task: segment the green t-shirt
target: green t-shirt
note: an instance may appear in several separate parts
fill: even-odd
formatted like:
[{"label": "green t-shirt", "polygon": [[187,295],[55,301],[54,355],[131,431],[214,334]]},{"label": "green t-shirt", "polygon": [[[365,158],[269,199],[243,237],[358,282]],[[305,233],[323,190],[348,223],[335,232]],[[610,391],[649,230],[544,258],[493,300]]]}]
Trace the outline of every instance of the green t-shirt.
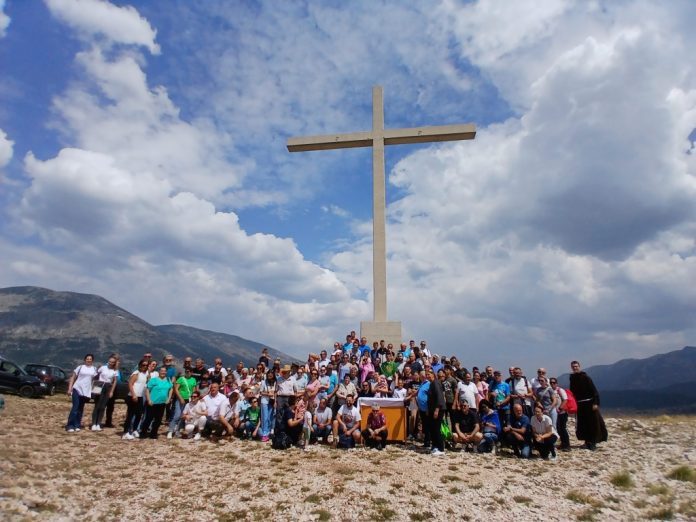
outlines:
[{"label": "green t-shirt", "polygon": [[383,375],[389,378],[393,376],[397,372],[398,368],[398,363],[391,361],[385,361],[380,367]]},{"label": "green t-shirt", "polygon": [[254,424],[258,423],[260,415],[260,408],[256,407],[256,408],[249,407],[246,413],[247,414],[247,418],[250,422]]},{"label": "green t-shirt", "polygon": [[191,394],[195,388],[197,382],[195,378],[191,377],[187,378],[181,375],[176,381],[179,386],[179,393],[182,399],[186,400],[190,399]]}]

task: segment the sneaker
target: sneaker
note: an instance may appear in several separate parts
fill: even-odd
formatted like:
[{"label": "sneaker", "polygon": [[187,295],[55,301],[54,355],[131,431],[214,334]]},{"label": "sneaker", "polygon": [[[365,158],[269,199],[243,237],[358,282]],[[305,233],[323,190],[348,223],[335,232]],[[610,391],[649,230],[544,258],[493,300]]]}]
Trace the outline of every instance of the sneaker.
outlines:
[{"label": "sneaker", "polygon": [[332,444],[334,442],[334,438],[332,434],[331,434],[327,436],[326,440],[327,444]]},{"label": "sneaker", "polygon": [[79,428],[75,428],[74,431],[76,432],[80,432],[81,430],[81,428],[77,427]]},{"label": "sneaker", "polygon": [[129,433],[125,433],[122,438],[124,440],[134,440],[135,437],[131,434]]},{"label": "sneaker", "polygon": [[173,434],[172,432],[168,432],[167,435],[167,439],[171,439],[173,438]]},{"label": "sneaker", "polygon": [[550,457],[551,462],[552,461],[556,461],[557,460],[557,456],[554,454],[553,453]]},{"label": "sneaker", "polygon": [[201,435],[200,433],[196,433],[194,437],[193,438],[194,441],[197,441],[201,439]]},{"label": "sneaker", "polygon": [[71,428],[67,429],[67,432],[70,433],[74,433],[75,431],[75,429],[74,428]]},{"label": "sneaker", "polygon": [[261,438],[261,442],[267,442],[269,441],[269,437],[267,436],[262,436]]},{"label": "sneaker", "polygon": [[443,456],[446,454],[435,447],[430,453],[433,456]]},{"label": "sneaker", "polygon": [[137,430],[133,432],[132,435],[134,439],[140,438],[140,435],[138,431]]},{"label": "sneaker", "polygon": [[101,427],[98,425],[94,425],[91,427],[91,431],[96,431],[94,432],[102,431]]}]

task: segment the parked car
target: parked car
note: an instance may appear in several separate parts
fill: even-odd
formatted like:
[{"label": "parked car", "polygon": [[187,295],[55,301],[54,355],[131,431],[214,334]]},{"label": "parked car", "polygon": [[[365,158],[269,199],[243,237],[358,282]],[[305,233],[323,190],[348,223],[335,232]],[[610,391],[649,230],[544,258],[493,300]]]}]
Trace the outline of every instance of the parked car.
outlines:
[{"label": "parked car", "polygon": [[30,375],[34,375],[47,384],[48,388],[48,395],[52,396],[56,393],[66,393],[68,386],[68,373],[60,367],[52,365],[36,364],[26,364],[24,370]]},{"label": "parked car", "polygon": [[48,394],[48,388],[47,384],[35,376],[27,374],[20,366],[13,362],[0,357],[0,390],[18,394],[23,397],[29,398],[42,396]]}]

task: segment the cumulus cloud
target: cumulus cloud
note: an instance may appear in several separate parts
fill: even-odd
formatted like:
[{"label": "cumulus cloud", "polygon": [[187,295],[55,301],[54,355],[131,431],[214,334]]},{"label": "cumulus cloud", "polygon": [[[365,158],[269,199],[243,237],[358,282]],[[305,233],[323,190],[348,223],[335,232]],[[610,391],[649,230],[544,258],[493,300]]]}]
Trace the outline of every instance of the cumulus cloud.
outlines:
[{"label": "cumulus cloud", "polygon": [[[390,175],[390,181],[406,194],[390,205],[388,229],[390,316],[402,319],[410,335],[427,335],[446,352],[457,348],[470,357],[490,357],[501,366],[521,351],[527,363],[560,366],[579,351],[588,350],[596,361],[610,361],[622,356],[637,356],[678,346],[695,333],[693,323],[696,295],[689,285],[678,288],[679,282],[696,278],[695,214],[696,170],[689,137],[695,126],[694,79],[689,45],[673,36],[679,13],[667,13],[657,4],[635,6],[642,16],[656,22],[637,27],[638,13],[629,9],[607,15],[599,10],[565,2],[521,3],[500,8],[491,2],[477,2],[464,7],[448,2],[441,7],[464,58],[476,63],[504,94],[519,114],[502,123],[480,128],[476,141],[422,149],[399,162]],[[332,259],[332,266],[345,279],[369,292],[372,286],[368,267],[351,263],[351,256],[339,251]],[[362,242],[357,255],[369,255],[370,242]]]},{"label": "cumulus cloud", "polygon": [[10,24],[11,20],[9,16],[5,13],[6,1],[4,0],[0,0],[0,38],[4,37]]},{"label": "cumulus cloud", "polygon": [[75,30],[82,37],[88,40],[97,37],[105,39],[110,44],[128,44],[144,46],[153,54],[160,54],[160,47],[155,41],[156,31],[152,29],[148,21],[141,17],[137,10],[131,6],[118,7],[104,0],[44,0],[54,16]]},{"label": "cumulus cloud", "polygon": [[[262,233],[247,234],[240,226],[235,212],[219,210],[215,202],[270,197],[242,187],[244,167],[231,164],[226,157],[229,136],[217,130],[210,120],[185,121],[163,87],[149,88],[142,58],[128,50],[107,50],[108,42],[95,41],[75,58],[85,74],[52,102],[56,116],[52,125],[72,147],[64,147],[54,158],[40,159],[30,152],[23,163],[31,184],[12,213],[24,234],[38,238],[45,249],[56,253],[42,261],[33,249],[14,248],[13,261],[4,268],[3,280],[28,280],[51,287],[72,281],[79,289],[103,294],[155,322],[187,322],[237,333],[291,350],[307,342],[309,335],[329,343],[326,326],[330,321],[352,326],[368,305],[355,299],[334,273],[304,259],[293,240]],[[76,16],[73,3],[55,2],[51,6],[57,16],[82,32],[92,22],[90,16]],[[135,37],[112,32],[109,39],[123,43],[138,43]],[[148,26],[130,7],[122,15]],[[100,2],[87,4],[86,10],[111,9]],[[293,342],[286,341],[286,324],[293,324]],[[52,270],[60,270],[62,275],[56,278]]]},{"label": "cumulus cloud", "polygon": [[0,128],[0,168],[5,167],[10,161],[12,159],[14,142],[8,138],[7,134]]},{"label": "cumulus cloud", "polygon": [[[369,85],[385,84],[387,127],[476,120],[480,128],[475,141],[414,148],[390,172],[387,242],[390,318],[403,320],[405,337],[426,338],[437,352],[461,354],[470,363],[542,365],[564,370],[569,359],[586,356],[595,363],[665,351],[693,341],[696,294],[689,282],[696,277],[696,168],[693,139],[696,122],[696,87],[691,56],[696,37],[688,21],[696,17],[696,7],[652,2],[609,4],[555,0],[498,5],[494,2],[419,4],[356,4],[348,11],[321,5],[176,4],[189,30],[178,32],[176,45],[191,52],[171,58],[172,73],[186,79],[173,95],[163,86],[149,86],[145,60],[135,45],[157,52],[154,29],[137,11],[100,2],[49,1],[52,12],[80,34],[86,47],[75,57],[82,77],[54,99],[55,128],[66,146],[51,158],[26,157],[24,165],[31,182],[13,215],[25,231],[41,239],[43,250],[0,245],[12,261],[0,265],[2,281],[64,282],[65,287],[101,293],[155,322],[186,322],[232,332],[302,353],[369,318],[371,291],[371,223],[337,218],[348,237],[331,238],[326,269],[305,260],[293,240],[246,232],[233,211],[251,205],[287,208],[298,199],[310,200],[349,170],[338,153],[314,154],[309,162],[283,152],[286,136],[370,128]],[[320,196],[324,215],[350,218],[345,209]],[[128,20],[116,25],[89,14],[108,12]],[[189,102],[184,118],[175,99]],[[219,30],[208,31],[212,15]]]}]

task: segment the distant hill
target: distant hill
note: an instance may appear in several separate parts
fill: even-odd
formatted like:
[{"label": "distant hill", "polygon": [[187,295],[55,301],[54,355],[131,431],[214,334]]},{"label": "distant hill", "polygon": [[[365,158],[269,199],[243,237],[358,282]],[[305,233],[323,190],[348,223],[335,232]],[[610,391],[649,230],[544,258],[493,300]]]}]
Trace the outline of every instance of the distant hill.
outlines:
[{"label": "distant hill", "polygon": [[[179,325],[154,326],[97,295],[54,291],[42,288],[27,286],[0,289],[0,354],[21,363],[51,363],[70,369],[80,362],[86,353],[93,353],[98,362],[103,361],[113,352],[121,354],[125,366],[132,367],[144,353],[150,352],[160,361],[166,352],[181,360],[184,356],[201,357],[210,363],[216,357],[221,357],[226,365],[232,365],[241,360],[247,365],[255,364],[264,345],[236,336]],[[269,346],[271,358],[280,357],[284,362],[296,359]]]},{"label": "distant hill", "polygon": [[[650,411],[659,410],[689,413],[696,412],[696,347],[687,346],[682,349],[641,359],[623,359],[613,364],[593,366],[583,369],[593,380],[600,393],[603,409],[617,409]],[[569,374],[564,374],[559,377],[560,386],[568,386]]]}]

